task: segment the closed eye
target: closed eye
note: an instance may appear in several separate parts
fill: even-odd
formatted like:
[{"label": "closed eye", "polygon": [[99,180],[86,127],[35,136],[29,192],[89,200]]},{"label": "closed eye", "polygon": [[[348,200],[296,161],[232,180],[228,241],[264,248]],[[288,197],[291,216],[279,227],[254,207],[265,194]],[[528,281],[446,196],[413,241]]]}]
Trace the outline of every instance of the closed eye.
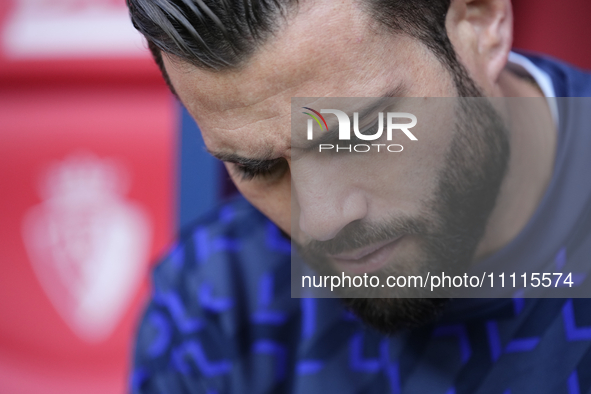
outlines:
[{"label": "closed eye", "polygon": [[269,180],[277,178],[284,173],[288,166],[287,161],[281,157],[277,159],[260,161],[258,160],[246,160],[238,162],[229,162],[233,165],[231,167],[235,175],[237,175],[243,181],[249,181],[255,179],[255,178]]}]

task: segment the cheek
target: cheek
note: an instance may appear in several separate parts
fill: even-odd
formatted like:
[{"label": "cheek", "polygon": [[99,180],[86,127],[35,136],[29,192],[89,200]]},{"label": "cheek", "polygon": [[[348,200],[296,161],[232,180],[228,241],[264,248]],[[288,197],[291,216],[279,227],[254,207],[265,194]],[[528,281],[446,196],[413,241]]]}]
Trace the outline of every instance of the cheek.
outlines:
[{"label": "cheek", "polygon": [[254,206],[261,212],[281,228],[287,234],[291,234],[291,182],[289,170],[279,179],[271,183],[267,183],[261,179],[246,180],[246,181],[241,180],[239,175],[235,175],[229,165],[225,164],[232,179],[240,193]]}]

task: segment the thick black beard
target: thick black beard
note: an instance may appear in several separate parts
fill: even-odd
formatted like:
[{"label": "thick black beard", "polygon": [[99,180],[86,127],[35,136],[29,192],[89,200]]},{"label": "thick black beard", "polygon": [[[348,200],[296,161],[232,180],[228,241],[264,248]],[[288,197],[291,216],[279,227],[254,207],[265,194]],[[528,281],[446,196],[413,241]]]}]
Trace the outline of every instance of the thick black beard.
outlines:
[{"label": "thick black beard", "polygon": [[385,334],[390,335],[401,331],[405,329],[412,329],[436,321],[438,317],[442,314],[450,299],[445,298],[344,298],[342,300],[346,309],[353,313],[365,323],[375,329]]},{"label": "thick black beard", "polygon": [[[428,271],[433,273],[444,271],[450,274],[466,272],[471,265],[476,248],[484,233],[485,228],[496,201],[509,159],[508,133],[500,116],[485,98],[459,98],[457,131],[445,156],[445,164],[439,173],[437,189],[434,200],[429,202],[429,211],[435,214],[421,219],[404,219],[392,221],[389,226],[368,227],[355,222],[344,228],[335,239],[323,242],[314,242],[299,251],[302,256],[320,274],[335,275],[325,257],[327,253],[338,253],[343,250],[357,248],[384,239],[391,239],[393,234],[418,234],[423,242],[424,261],[411,263],[418,264],[423,275]],[[386,334],[392,334],[402,329],[420,326],[433,321],[442,313],[450,299],[448,294],[441,293],[430,299],[428,292],[416,293],[400,292],[396,295],[372,294],[365,289],[365,293],[360,295],[354,288],[352,293],[341,293],[346,307],[368,325]],[[407,272],[390,272],[384,274],[391,275],[409,274]]]}]

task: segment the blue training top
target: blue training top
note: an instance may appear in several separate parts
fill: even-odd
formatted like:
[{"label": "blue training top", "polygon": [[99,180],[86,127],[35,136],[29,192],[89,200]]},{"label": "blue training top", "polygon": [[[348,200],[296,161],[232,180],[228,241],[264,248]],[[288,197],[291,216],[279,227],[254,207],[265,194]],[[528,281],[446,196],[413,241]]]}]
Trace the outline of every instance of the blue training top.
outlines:
[{"label": "blue training top", "polygon": [[[553,393],[591,393],[591,299],[512,299],[454,300],[438,323],[388,337],[369,329],[343,309],[338,299],[292,299],[290,295],[290,242],[282,236],[277,227],[241,197],[220,208],[182,233],[179,242],[153,272],[154,291],[138,331],[131,385],[133,394],[230,393],[340,393],[482,394]],[[559,271],[572,260],[588,260],[591,255],[591,182],[587,173],[591,163],[591,108],[565,102],[559,105],[559,133],[554,176],[543,200],[527,227],[512,243],[482,263],[497,266],[521,259],[531,260],[531,265],[550,261]],[[532,61],[551,76],[557,97],[591,97],[591,76],[555,60],[543,57],[529,56]]]}]

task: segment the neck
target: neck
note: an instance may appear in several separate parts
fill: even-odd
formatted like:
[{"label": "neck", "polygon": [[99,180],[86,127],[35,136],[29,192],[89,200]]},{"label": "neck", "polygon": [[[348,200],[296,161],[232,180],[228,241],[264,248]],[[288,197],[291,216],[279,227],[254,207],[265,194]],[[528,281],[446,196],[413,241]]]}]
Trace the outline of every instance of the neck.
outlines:
[{"label": "neck", "polygon": [[476,251],[475,259],[479,260],[499,250],[515,239],[531,219],[549,184],[553,173],[557,136],[556,128],[547,101],[539,88],[535,83],[517,76],[506,69],[498,80],[497,95],[508,99],[502,99],[500,109],[506,120],[510,131],[510,156],[507,172],[502,184],[495,207],[492,212],[483,237]]}]

